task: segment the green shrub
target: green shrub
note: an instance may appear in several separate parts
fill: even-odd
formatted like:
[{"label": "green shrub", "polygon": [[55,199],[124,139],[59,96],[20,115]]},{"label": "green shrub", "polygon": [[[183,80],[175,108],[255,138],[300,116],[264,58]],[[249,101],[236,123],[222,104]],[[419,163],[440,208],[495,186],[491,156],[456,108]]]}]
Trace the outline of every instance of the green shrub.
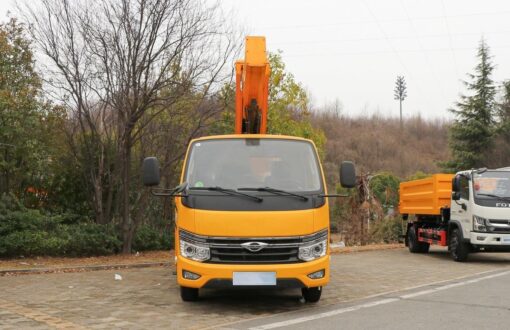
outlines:
[{"label": "green shrub", "polygon": [[59,234],[60,237],[65,237],[67,241],[65,254],[69,256],[107,255],[119,252],[122,244],[121,240],[117,236],[114,227],[109,225],[101,225],[93,223],[80,223],[78,224],[70,225],[61,227],[61,230]]},{"label": "green shrub", "polygon": [[162,231],[154,228],[148,225],[142,225],[136,232],[135,236],[133,240],[133,251],[160,250],[168,250],[174,247],[174,235],[173,228],[166,228]]},{"label": "green shrub", "polygon": [[370,230],[370,240],[374,243],[396,243],[400,241],[400,237],[403,233],[402,221],[400,217],[387,217],[372,224]]},{"label": "green shrub", "polygon": [[95,224],[88,218],[73,214],[61,214],[55,215],[42,213],[42,211],[24,208],[13,196],[1,196],[0,201],[0,257],[36,256],[40,255],[55,256],[78,256],[103,255],[115,253],[120,250],[121,243],[112,226]]}]

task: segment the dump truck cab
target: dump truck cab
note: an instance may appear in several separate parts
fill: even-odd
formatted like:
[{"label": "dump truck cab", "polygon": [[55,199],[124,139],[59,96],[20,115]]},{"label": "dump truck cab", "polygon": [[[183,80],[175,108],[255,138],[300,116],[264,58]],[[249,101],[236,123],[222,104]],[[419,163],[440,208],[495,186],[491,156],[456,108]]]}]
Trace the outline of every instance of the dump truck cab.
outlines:
[{"label": "dump truck cab", "polygon": [[494,250],[510,251],[510,168],[492,170],[486,169],[458,172],[453,180],[453,189],[450,216],[453,224],[462,229],[462,238],[466,243],[470,243],[475,250],[489,251]]}]

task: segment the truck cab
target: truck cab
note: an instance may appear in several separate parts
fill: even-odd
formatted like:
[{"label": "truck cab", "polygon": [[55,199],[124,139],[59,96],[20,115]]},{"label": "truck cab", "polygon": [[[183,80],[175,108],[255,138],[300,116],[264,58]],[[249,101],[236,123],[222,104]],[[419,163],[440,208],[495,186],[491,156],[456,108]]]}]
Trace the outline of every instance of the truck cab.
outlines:
[{"label": "truck cab", "polygon": [[[270,69],[265,48],[265,38],[258,36],[246,37],[245,59],[236,62],[236,101],[235,134],[205,137],[190,142],[185,159],[179,186],[172,190],[155,190],[154,194],[175,197],[175,242],[177,278],[183,301],[197,300],[201,288],[249,287],[300,288],[306,301],[316,302],[320,299],[323,286],[329,282],[329,206],[326,184],[315,145],[311,140],[289,136],[267,134],[268,88]],[[156,158],[150,157],[144,160],[143,169],[144,184],[148,186],[159,185],[159,166]],[[350,162],[343,162],[340,171],[341,184],[346,188],[354,187],[356,181],[354,165]]]},{"label": "truck cab", "polygon": [[450,212],[451,222],[461,229],[463,243],[470,246],[461,248],[470,251],[501,251],[510,252],[510,167],[492,170],[484,169],[458,172],[453,180],[453,188],[451,208]]},{"label": "truck cab", "polygon": [[[322,288],[329,280],[329,206],[326,185],[316,148],[312,141],[298,137],[252,134],[203,137],[190,142],[184,164],[180,186],[165,195],[175,196],[175,241],[177,281],[181,289],[181,296],[184,301],[197,300],[200,288],[272,288],[300,288],[306,301],[315,302],[320,299]],[[147,158],[144,162],[144,184],[152,186],[159,184],[159,166],[155,158]],[[341,167],[341,180],[344,187],[352,187],[355,182],[354,165],[345,161]]]}]

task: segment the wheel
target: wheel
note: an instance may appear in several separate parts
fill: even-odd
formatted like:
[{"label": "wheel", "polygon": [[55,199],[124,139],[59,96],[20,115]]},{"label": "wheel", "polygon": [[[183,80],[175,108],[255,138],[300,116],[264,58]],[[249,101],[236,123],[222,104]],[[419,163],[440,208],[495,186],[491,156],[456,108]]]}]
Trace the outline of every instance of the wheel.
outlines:
[{"label": "wheel", "polygon": [[428,253],[430,247],[430,243],[420,242],[419,243],[414,226],[412,226],[408,228],[407,238],[409,251],[412,253]]},{"label": "wheel", "polygon": [[302,294],[305,301],[311,303],[315,303],[319,301],[321,296],[322,291],[322,287],[314,287],[310,288],[302,288]]},{"label": "wheel", "polygon": [[181,298],[183,301],[187,301],[189,302],[198,300],[199,293],[199,289],[186,287],[181,286],[180,289]]},{"label": "wheel", "polygon": [[457,228],[451,232],[451,236],[449,244],[449,248],[450,254],[454,261],[461,262],[466,261],[468,257],[469,252],[469,245],[462,241],[462,236],[460,230]]}]

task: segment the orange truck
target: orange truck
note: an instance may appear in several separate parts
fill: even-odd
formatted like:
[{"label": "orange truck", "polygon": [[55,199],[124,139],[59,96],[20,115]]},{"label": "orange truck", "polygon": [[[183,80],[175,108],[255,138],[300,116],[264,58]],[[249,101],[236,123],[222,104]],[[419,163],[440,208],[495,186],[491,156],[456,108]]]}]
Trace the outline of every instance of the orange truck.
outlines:
[{"label": "orange truck", "polygon": [[482,168],[450,174],[436,174],[428,178],[400,183],[400,195],[399,209],[404,219],[408,220],[406,237],[405,242],[411,253],[427,253],[431,244],[447,247],[454,261],[466,261],[470,252],[510,252],[510,168],[492,169]]},{"label": "orange truck", "polygon": [[[329,208],[328,195],[324,175],[314,142],[298,137],[267,134],[268,86],[270,71],[263,37],[246,37],[245,60],[236,62],[236,105],[235,134],[203,137],[190,142],[185,159],[179,186],[171,190],[153,189],[154,194],[175,197],[175,243],[177,276],[181,297],[185,302],[199,299],[199,290],[203,288],[300,288],[305,301],[315,302],[320,299],[323,287],[328,283],[330,274],[329,237]],[[156,186],[160,183],[159,165],[156,157],[147,157],[143,164],[143,181],[146,186]],[[340,167],[340,179],[343,187],[354,187],[356,178],[353,162],[343,162]]]}]

